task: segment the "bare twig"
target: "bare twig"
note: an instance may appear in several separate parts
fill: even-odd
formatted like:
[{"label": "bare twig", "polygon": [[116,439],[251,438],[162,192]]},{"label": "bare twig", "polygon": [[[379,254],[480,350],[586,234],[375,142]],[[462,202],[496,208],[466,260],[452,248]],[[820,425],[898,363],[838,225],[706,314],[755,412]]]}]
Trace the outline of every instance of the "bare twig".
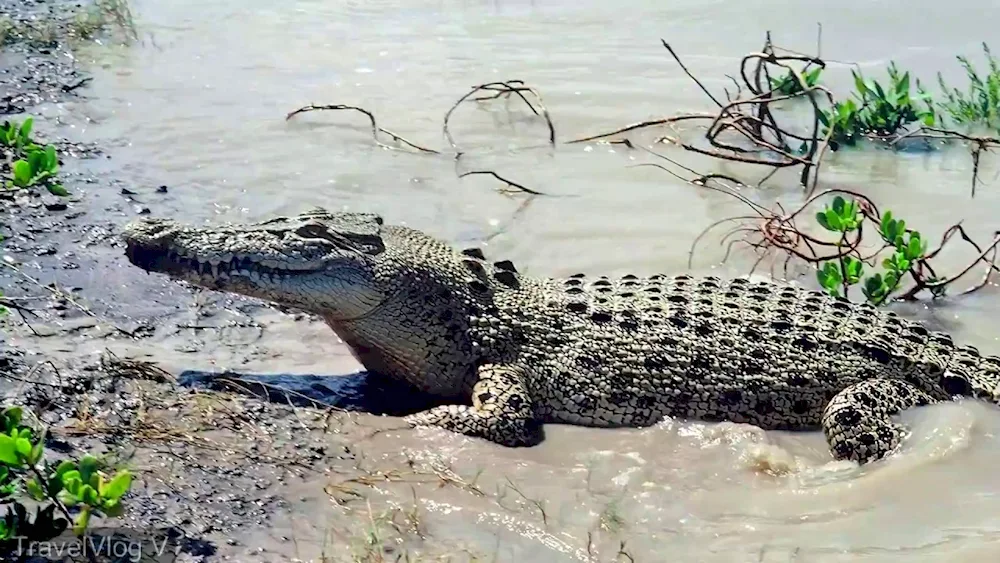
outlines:
[{"label": "bare twig", "polygon": [[574,144],[599,140],[624,133],[646,128],[675,123],[688,120],[709,119],[713,119],[715,115],[709,114],[691,114],[689,115],[681,115],[651,120],[644,121],[625,126],[609,132],[601,133],[567,141],[565,144]]},{"label": "bare twig", "polygon": [[383,143],[379,138],[379,133],[386,134],[395,140],[420,152],[435,154],[441,154],[439,151],[418,145],[397,134],[392,132],[377,125],[376,119],[373,113],[361,107],[340,104],[322,105],[313,105],[302,106],[286,115],[286,121],[299,114],[314,111],[332,111],[345,110],[358,112],[367,116],[371,124],[373,139],[378,146],[388,149],[395,150],[399,150],[399,148]]},{"label": "bare twig", "polygon": [[696,83],[699,87],[715,104],[721,108],[724,105],[716,99],[711,93],[688,69],[677,55],[673,49],[665,40],[661,38],[661,42],[684,72]]},{"label": "bare twig", "polygon": [[509,188],[515,188],[519,191],[535,195],[549,195],[542,192],[539,192],[530,188],[501,176],[494,171],[486,170],[477,170],[460,173],[459,178],[463,178],[467,176],[476,175],[488,175],[493,177],[501,182],[505,183]]},{"label": "bare twig", "polygon": [[[549,132],[549,144],[553,146],[556,144],[556,135],[554,125],[549,114],[542,101],[540,94],[534,89],[525,85],[523,80],[514,80],[491,82],[474,86],[464,95],[455,102],[445,115],[443,123],[443,132],[452,148],[456,150],[457,156],[461,156],[462,152],[458,148],[449,128],[451,115],[462,103],[473,96],[477,92],[483,91],[494,92],[494,95],[484,98],[478,98],[478,100],[491,99],[504,95],[517,94],[536,116],[540,111],[546,122]],[[537,104],[537,109],[523,94],[528,93],[533,96]]]}]

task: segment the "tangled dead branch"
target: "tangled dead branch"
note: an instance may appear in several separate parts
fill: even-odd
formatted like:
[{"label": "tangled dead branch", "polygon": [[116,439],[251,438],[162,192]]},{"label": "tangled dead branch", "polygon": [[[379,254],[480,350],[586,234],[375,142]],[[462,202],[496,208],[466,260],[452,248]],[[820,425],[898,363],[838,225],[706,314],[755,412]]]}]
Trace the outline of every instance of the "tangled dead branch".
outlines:
[{"label": "tangled dead branch", "polygon": [[[556,134],[554,126],[548,111],[542,101],[540,94],[534,89],[528,86],[521,80],[513,80],[493,82],[473,86],[470,91],[456,101],[450,109],[445,114],[443,124],[443,132],[449,143],[456,152],[456,158],[460,157],[463,153],[459,151],[456,143],[449,129],[450,119],[453,113],[462,103],[471,98],[476,101],[483,101],[496,99],[501,97],[508,98],[512,95],[518,96],[535,115],[540,115],[545,119],[549,134],[548,141],[550,145],[555,146],[556,142]],[[493,92],[489,95],[472,98],[478,92]],[[524,95],[529,94],[535,99],[535,105]]]},{"label": "tangled dead branch", "polygon": [[[833,94],[823,86],[805,84],[801,74],[812,68],[825,68],[825,62],[818,58],[799,54],[779,54],[768,36],[761,51],[744,56],[740,65],[740,80],[730,77],[737,86],[735,95],[727,95],[727,102],[720,101],[687,67],[670,44],[661,39],[662,44],[680,67],[719,109],[716,113],[685,114],[640,122],[608,132],[585,136],[568,142],[577,143],[608,139],[630,132],[688,121],[701,122],[705,128],[704,144],[682,141],[679,136],[661,136],[656,142],[668,142],[689,151],[723,160],[762,166],[773,169],[765,179],[778,169],[797,166],[802,168],[800,183],[811,191],[815,189],[820,164],[829,142],[831,130],[821,134],[820,109],[817,94],[822,94],[832,106]],[[811,131],[805,133],[793,131],[791,127],[780,125],[771,104],[802,98],[808,101],[813,111]],[[799,82],[796,93],[780,94],[772,85],[772,69],[784,70]],[[794,68],[792,63],[805,63],[803,70]],[[794,150],[789,144],[792,140],[798,142],[799,148]],[[744,91],[750,94],[743,98]]]}]

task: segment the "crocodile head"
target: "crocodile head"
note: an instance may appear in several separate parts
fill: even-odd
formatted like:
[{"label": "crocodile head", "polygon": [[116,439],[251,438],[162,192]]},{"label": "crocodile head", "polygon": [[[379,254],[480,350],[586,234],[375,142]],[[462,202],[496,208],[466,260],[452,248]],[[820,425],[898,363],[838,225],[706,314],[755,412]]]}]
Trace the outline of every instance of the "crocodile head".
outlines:
[{"label": "crocodile head", "polygon": [[210,289],[240,294],[334,317],[345,318],[363,316],[381,303],[385,296],[375,280],[375,267],[385,247],[381,234],[382,218],[372,213],[330,213],[318,207],[301,215],[242,225],[194,227],[166,219],[145,218],[128,224],[123,232],[127,256],[131,263],[149,272],[161,273]]}]

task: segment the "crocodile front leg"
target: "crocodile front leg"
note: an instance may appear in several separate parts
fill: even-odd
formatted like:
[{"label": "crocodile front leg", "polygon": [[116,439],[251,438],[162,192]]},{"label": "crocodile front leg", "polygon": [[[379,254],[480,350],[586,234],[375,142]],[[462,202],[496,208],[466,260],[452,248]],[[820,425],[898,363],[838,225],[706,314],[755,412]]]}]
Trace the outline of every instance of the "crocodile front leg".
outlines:
[{"label": "crocodile front leg", "polygon": [[822,425],[827,441],[835,458],[852,460],[862,464],[881,459],[897,447],[905,430],[901,424],[894,422],[891,418],[904,410],[938,401],[931,396],[904,380],[877,378],[863,381],[845,389],[833,397],[822,415]]},{"label": "crocodile front leg", "polygon": [[529,446],[538,444],[543,438],[542,422],[535,417],[532,400],[528,392],[525,372],[520,368],[504,365],[485,365],[479,368],[478,380],[473,389],[471,407],[464,405],[444,405],[404,417],[404,421],[413,426],[436,426],[469,436],[481,437],[505,446]]}]

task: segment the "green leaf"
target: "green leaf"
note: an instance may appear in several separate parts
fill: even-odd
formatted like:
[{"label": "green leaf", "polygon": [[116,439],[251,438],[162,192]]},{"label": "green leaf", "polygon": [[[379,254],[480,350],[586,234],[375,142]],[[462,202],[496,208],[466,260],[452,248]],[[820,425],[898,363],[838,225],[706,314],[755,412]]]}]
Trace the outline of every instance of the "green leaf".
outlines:
[{"label": "green leaf", "polygon": [[75,470],[75,465],[72,461],[64,460],[57,467],[55,474],[60,480],[69,472]]},{"label": "green leaf", "polygon": [[844,260],[844,264],[847,275],[847,282],[852,285],[858,283],[863,273],[863,263],[859,260],[853,257],[846,257]]},{"label": "green leaf", "polygon": [[31,456],[32,446],[31,442],[25,438],[17,438],[15,441],[15,446],[17,453],[22,460],[27,460]]},{"label": "green leaf", "polygon": [[78,496],[83,502],[91,506],[95,506],[99,505],[100,499],[99,495],[96,489],[90,485],[83,485]]},{"label": "green leaf", "polygon": [[826,219],[834,231],[838,232],[844,232],[844,224],[841,216],[832,210],[828,210]]},{"label": "green leaf", "polygon": [[852,74],[854,79],[856,90],[864,96],[866,95],[868,90],[867,86],[864,81],[862,76],[859,71],[852,70]]},{"label": "green leaf", "polygon": [[85,483],[89,483],[93,474],[97,471],[99,464],[97,458],[89,454],[85,454],[80,460],[78,464],[79,472],[79,478]]},{"label": "green leaf", "polygon": [[77,506],[79,503],[75,496],[65,490],[61,490],[57,495],[57,500],[65,505],[66,507],[71,508]]},{"label": "green leaf", "polygon": [[3,432],[9,432],[10,430],[18,427],[22,419],[23,411],[20,407],[13,406],[15,407],[9,407],[3,410],[2,414],[4,423],[3,428]]},{"label": "green leaf", "polygon": [[819,224],[824,228],[830,231],[836,231],[829,222],[827,218],[827,214],[824,212],[818,212],[816,215],[816,219]]},{"label": "green leaf", "polygon": [[45,156],[45,170],[52,174],[56,173],[58,169],[58,159],[55,147],[51,144],[46,146],[44,154]]},{"label": "green leaf", "polygon": [[884,286],[886,286],[887,293],[889,289],[893,288],[897,285],[900,278],[900,273],[897,273],[897,271],[891,271],[886,273]]},{"label": "green leaf", "polygon": [[843,213],[845,208],[846,203],[843,197],[838,195],[834,198],[832,206],[833,211],[837,213],[838,216],[844,217]]},{"label": "green leaf", "polygon": [[33,128],[33,117],[28,116],[25,120],[20,129],[19,134],[20,139],[24,142],[28,141]]},{"label": "green leaf", "polygon": [[62,197],[65,197],[69,195],[68,191],[60,184],[46,184],[46,188],[51,194]]},{"label": "green leaf", "polygon": [[27,160],[31,168],[31,175],[34,176],[41,172],[45,169],[46,154],[42,151],[36,150],[28,153]]},{"label": "green leaf", "polygon": [[882,216],[880,223],[881,229],[883,233],[887,233],[888,225],[893,222],[892,213],[889,209]]},{"label": "green leaf", "polygon": [[840,269],[837,265],[832,262],[825,262],[822,269],[817,269],[817,279],[822,287],[823,287],[830,293],[834,295],[839,295],[839,290],[842,280]]},{"label": "green leaf", "polygon": [[101,508],[104,513],[108,516],[113,517],[118,517],[122,515],[124,511],[124,507],[119,500],[115,499],[104,503]]},{"label": "green leaf", "polygon": [[30,455],[28,457],[28,463],[33,466],[38,464],[41,460],[44,454],[44,438],[35,444],[31,449]]},{"label": "green leaf", "polygon": [[910,236],[906,254],[907,258],[914,260],[920,258],[923,254],[924,247],[921,240],[919,232],[913,232]]},{"label": "green leaf", "polygon": [[0,434],[0,462],[16,467],[22,465],[18,456],[14,439],[6,435]]},{"label": "green leaf", "polygon": [[30,164],[22,159],[14,162],[12,166],[15,184],[21,187],[29,187],[32,176],[32,172]]},{"label": "green leaf", "polygon": [[74,519],[73,532],[78,536],[82,536],[88,527],[90,518],[90,507],[84,506],[78,516]]},{"label": "green leaf", "polygon": [[112,480],[103,485],[99,491],[101,496],[106,499],[117,499],[123,496],[129,490],[132,480],[132,476],[130,472],[126,470],[122,470],[117,473]]},{"label": "green leaf", "polygon": [[45,500],[46,496],[45,492],[39,484],[34,478],[30,478],[25,482],[25,486],[27,491],[32,498],[37,501],[41,501]]},{"label": "green leaf", "polygon": [[63,486],[67,492],[74,496],[78,494],[80,489],[83,484],[79,471],[75,469],[68,470],[60,476]]}]

